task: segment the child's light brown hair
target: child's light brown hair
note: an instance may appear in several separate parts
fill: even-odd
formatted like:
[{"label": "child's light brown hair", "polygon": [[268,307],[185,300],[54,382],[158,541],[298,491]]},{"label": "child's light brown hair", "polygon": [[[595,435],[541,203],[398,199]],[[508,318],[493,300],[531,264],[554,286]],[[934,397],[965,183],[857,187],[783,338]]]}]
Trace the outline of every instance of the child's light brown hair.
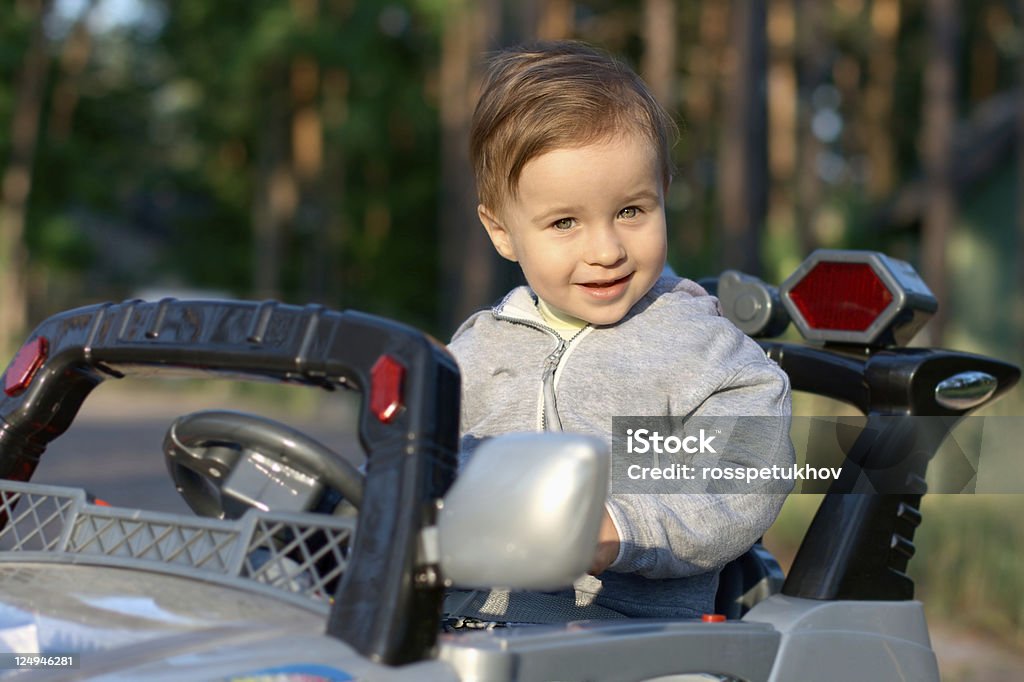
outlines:
[{"label": "child's light brown hair", "polygon": [[531,159],[558,148],[574,148],[605,140],[623,132],[637,133],[648,139],[656,151],[665,183],[670,181],[672,174],[671,149],[678,135],[677,125],[654,97],[644,82],[628,67],[606,53],[579,42],[561,41],[516,48],[497,53],[490,61],[472,123],[470,147],[480,204],[499,212],[508,200],[515,197],[521,172]]}]

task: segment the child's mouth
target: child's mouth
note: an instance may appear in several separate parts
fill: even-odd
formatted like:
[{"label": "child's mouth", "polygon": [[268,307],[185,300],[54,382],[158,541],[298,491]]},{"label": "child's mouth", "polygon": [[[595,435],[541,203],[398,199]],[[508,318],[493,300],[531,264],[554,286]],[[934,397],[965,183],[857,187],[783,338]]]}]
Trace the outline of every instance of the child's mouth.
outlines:
[{"label": "child's mouth", "polygon": [[592,298],[602,300],[617,300],[620,295],[625,291],[632,277],[633,272],[623,277],[613,280],[582,283],[581,285],[584,289]]},{"label": "child's mouth", "polygon": [[599,282],[595,282],[583,283],[583,286],[595,289],[607,289],[627,282],[631,276],[632,272],[630,275],[627,275],[618,279]]}]

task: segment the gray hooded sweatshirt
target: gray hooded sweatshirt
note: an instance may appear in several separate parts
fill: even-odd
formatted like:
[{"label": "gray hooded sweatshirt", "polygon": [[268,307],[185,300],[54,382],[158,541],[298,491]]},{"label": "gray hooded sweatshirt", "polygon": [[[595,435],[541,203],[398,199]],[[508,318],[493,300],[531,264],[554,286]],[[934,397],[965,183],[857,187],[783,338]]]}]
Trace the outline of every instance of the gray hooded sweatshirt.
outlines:
[{"label": "gray hooded sweatshirt", "polygon": [[[480,440],[505,433],[557,429],[602,437],[612,443],[612,416],[684,417],[689,420],[752,416],[772,417],[749,427],[737,419],[729,441],[728,466],[789,467],[795,460],[789,436],[790,394],[787,375],[748,337],[721,315],[717,300],[693,281],[665,276],[619,322],[608,326],[587,326],[567,341],[546,325],[537,308],[535,295],[527,286],[514,289],[495,308],[475,313],[457,330],[449,347],[462,370],[462,435],[463,463]],[[614,487],[606,506],[622,540],[617,558],[601,576],[584,576],[574,584],[576,604],[595,604],[632,617],[693,617],[712,611],[719,570],[757,541],[776,518],[791,484],[769,480],[729,495],[699,490],[669,494],[641,493],[617,494]]]}]

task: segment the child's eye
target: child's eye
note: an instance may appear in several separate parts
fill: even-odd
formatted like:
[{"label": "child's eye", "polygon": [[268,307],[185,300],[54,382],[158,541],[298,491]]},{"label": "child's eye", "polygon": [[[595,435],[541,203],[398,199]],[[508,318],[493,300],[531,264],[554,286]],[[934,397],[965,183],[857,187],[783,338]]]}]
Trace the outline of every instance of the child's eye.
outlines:
[{"label": "child's eye", "polygon": [[574,218],[563,218],[553,222],[551,226],[557,230],[565,231],[570,229],[575,226],[575,222],[576,222]]},{"label": "child's eye", "polygon": [[640,212],[640,208],[633,206],[622,209],[619,213],[619,217],[623,219],[632,219],[638,216]]}]

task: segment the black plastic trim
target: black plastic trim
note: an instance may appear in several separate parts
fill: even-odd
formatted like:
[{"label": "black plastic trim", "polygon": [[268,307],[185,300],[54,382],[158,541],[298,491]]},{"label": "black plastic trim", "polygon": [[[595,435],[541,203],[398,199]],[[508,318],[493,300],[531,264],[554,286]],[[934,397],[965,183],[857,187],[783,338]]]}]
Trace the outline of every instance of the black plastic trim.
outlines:
[{"label": "black plastic trim", "polygon": [[[269,302],[215,301],[180,301],[166,299],[156,303],[138,301],[90,306],[62,313],[43,322],[29,338],[48,337],[51,353],[29,387],[16,397],[0,396],[0,477],[28,481],[48,443],[66,431],[90,391],[106,379],[170,368],[185,369],[200,376],[223,374],[332,388],[343,385],[364,392],[358,437],[368,458],[367,479],[354,550],[329,618],[328,631],[370,658],[390,665],[422,659],[435,643],[441,594],[439,586],[418,587],[413,581],[420,529],[434,522],[434,501],[443,495],[455,477],[460,390],[458,368],[446,350],[421,332],[392,321],[352,311],[339,313],[317,306],[300,307]],[[370,370],[377,358],[386,352],[405,366],[404,408],[389,424],[380,423],[367,408]]]},{"label": "black plastic trim", "polygon": [[898,348],[879,350],[865,348],[827,349],[776,342],[761,342],[763,349],[788,373],[794,390],[807,391],[855,405],[869,418],[847,455],[842,474],[826,494],[797,553],[782,592],[790,596],[826,600],[904,600],[913,598],[914,584],[904,571],[914,553],[913,536],[921,520],[920,506],[928,463],[952,428],[970,409],[954,411],[936,403],[935,387],[942,379],[964,371],[983,371],[995,377],[999,385],[988,401],[1003,395],[1020,380],[1019,367],[983,356],[936,349]]}]

